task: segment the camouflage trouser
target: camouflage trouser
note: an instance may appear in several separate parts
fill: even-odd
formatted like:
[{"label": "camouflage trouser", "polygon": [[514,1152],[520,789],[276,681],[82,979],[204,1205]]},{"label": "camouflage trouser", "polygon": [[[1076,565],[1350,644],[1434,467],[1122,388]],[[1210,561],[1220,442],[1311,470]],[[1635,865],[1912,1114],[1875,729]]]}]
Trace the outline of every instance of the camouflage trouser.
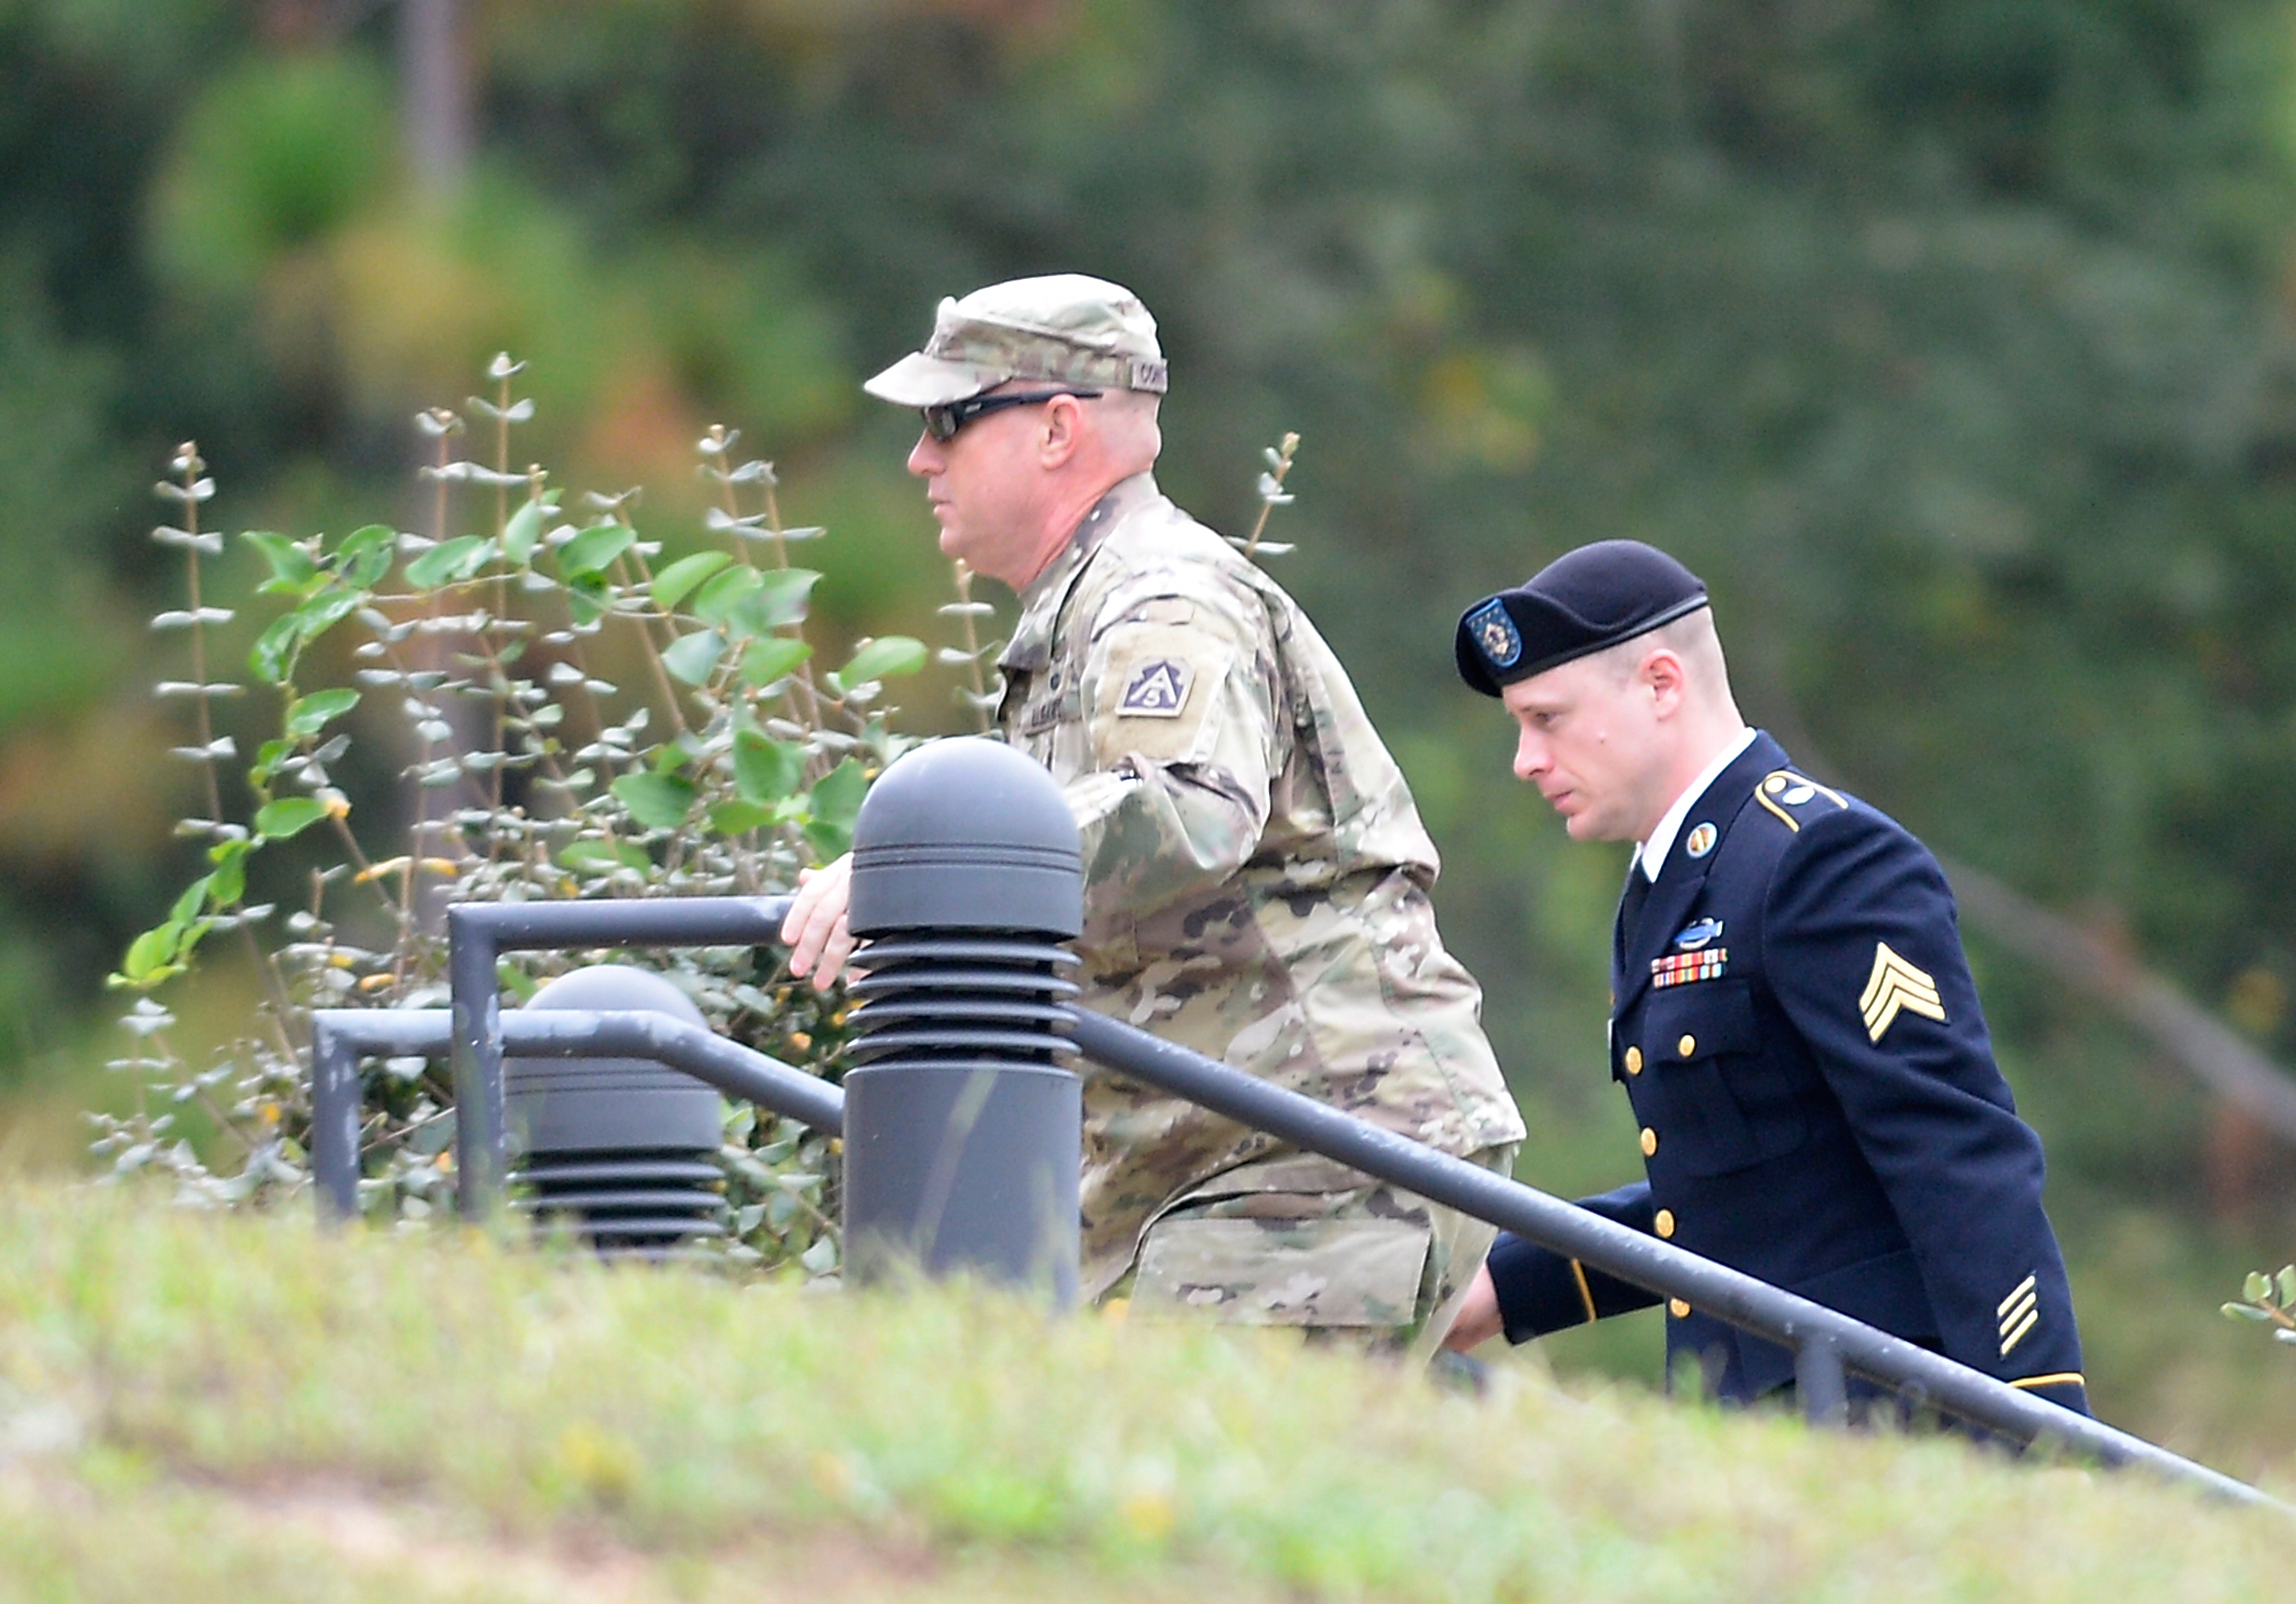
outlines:
[{"label": "camouflage trouser", "polygon": [[[1496,1228],[1316,1156],[1295,1153],[1238,1166],[1201,1184],[1168,1207],[1147,1230],[1132,1272],[1111,1290],[1107,1300],[1128,1298],[1130,1316],[1145,1319],[1199,1309],[1232,1323],[1306,1328],[1311,1340],[1423,1359],[1434,1355],[1494,1239]],[[1517,1144],[1505,1143],[1467,1155],[1467,1161],[1509,1174]]]}]

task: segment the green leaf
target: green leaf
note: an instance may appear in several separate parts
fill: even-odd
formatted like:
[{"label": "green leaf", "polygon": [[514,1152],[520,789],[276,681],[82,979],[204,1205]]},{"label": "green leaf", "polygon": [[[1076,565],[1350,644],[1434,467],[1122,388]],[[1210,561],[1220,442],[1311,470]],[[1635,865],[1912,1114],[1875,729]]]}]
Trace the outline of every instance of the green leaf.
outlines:
[{"label": "green leaf", "polygon": [[592,839],[573,842],[557,851],[554,857],[561,865],[573,869],[605,872],[622,866],[643,872],[652,867],[652,860],[644,849],[631,843]]},{"label": "green leaf", "polygon": [[328,815],[325,806],[316,799],[298,797],[278,798],[264,805],[255,814],[254,826],[257,833],[267,840],[289,839]]},{"label": "green leaf", "polygon": [[301,651],[363,604],[365,593],[333,585],[305,602],[300,608],[275,621],[264,631],[250,651],[250,665],[266,682],[281,685],[289,682]]},{"label": "green leaf", "polygon": [[503,991],[513,996],[521,1003],[530,1000],[540,988],[538,980],[506,960],[501,960],[496,966],[497,982]]},{"label": "green leaf", "polygon": [[754,730],[742,730],[734,734],[733,761],[738,795],[750,803],[768,803],[791,796],[802,782],[805,762],[803,749],[792,743],[776,741]]},{"label": "green leaf", "polygon": [[259,748],[249,768],[250,781],[259,787],[267,787],[280,763],[296,750],[300,743],[297,741],[284,736],[265,741]]},{"label": "green leaf", "polygon": [[586,626],[601,618],[611,605],[612,591],[607,580],[601,576],[590,574],[570,577],[567,581],[566,597],[570,617],[575,624]]},{"label": "green leaf", "polygon": [[319,593],[298,610],[296,615],[306,645],[357,610],[365,599],[360,593],[344,586],[335,586]]},{"label": "green leaf", "polygon": [[350,711],[360,700],[360,692],[353,689],[342,688],[321,691],[298,700],[291,708],[286,717],[286,727],[294,735],[315,735],[330,721]]},{"label": "green leaf", "polygon": [[824,863],[838,857],[850,849],[853,825],[867,787],[867,780],[860,764],[849,757],[813,787],[810,796],[810,820],[805,828],[806,836]]},{"label": "green leaf", "polygon": [[217,866],[209,877],[208,890],[210,906],[226,908],[239,902],[245,893],[245,863],[253,845],[250,840],[239,839],[218,843],[209,853],[210,859]]},{"label": "green leaf", "polygon": [[761,585],[758,593],[742,602],[732,622],[755,634],[767,634],[777,628],[800,622],[807,617],[810,592],[822,576],[816,571],[800,569],[776,569],[760,576]]},{"label": "green leaf", "polygon": [[2229,1317],[2259,1322],[2267,1322],[2271,1318],[2267,1311],[2251,1304],[2227,1303],[2221,1305],[2221,1312]]},{"label": "green leaf", "polygon": [[689,731],[680,732],[656,746],[647,765],[658,773],[675,773],[702,755],[704,743]]},{"label": "green leaf", "polygon": [[196,919],[203,906],[213,879],[212,875],[202,877],[193,882],[181,893],[171,909],[168,923],[179,927],[186,927]]},{"label": "green leaf", "polygon": [[638,823],[650,828],[674,829],[683,824],[696,798],[696,788],[691,781],[674,775],[652,773],[627,773],[614,782],[610,790]]},{"label": "green leaf", "polygon": [[718,804],[710,809],[708,817],[710,831],[720,835],[732,836],[770,826],[777,822],[778,815],[775,809],[755,802],[736,800]]},{"label": "green leaf", "polygon": [[652,581],[651,593],[657,606],[666,611],[674,611],[682,601],[704,580],[734,561],[726,552],[708,550],[682,558],[662,569]]},{"label": "green leaf", "polygon": [[333,554],[333,568],[344,583],[362,591],[370,590],[386,575],[395,556],[397,535],[390,527],[377,524],[364,527],[345,537]]},{"label": "green leaf", "polygon": [[299,616],[291,612],[278,618],[266,627],[250,650],[249,660],[251,670],[266,683],[278,684],[285,683],[291,663],[300,639],[301,626]]},{"label": "green leaf", "polygon": [[734,609],[762,589],[766,577],[753,568],[739,567],[720,574],[701,586],[693,598],[692,610],[696,618],[720,626],[730,622]]},{"label": "green leaf", "polygon": [[145,985],[167,977],[163,970],[170,972],[185,928],[172,921],[145,931],[133,940],[123,960],[122,973],[130,984]]},{"label": "green leaf", "polygon": [[2243,1297],[2252,1302],[2262,1302],[2270,1296],[2272,1289],[2271,1281],[2260,1272],[2251,1272],[2245,1277],[2243,1286]]},{"label": "green leaf", "polygon": [[861,649],[839,673],[840,681],[847,686],[919,672],[926,664],[929,654],[924,643],[909,636],[882,636]]},{"label": "green leaf", "polygon": [[602,574],[636,541],[636,531],[627,524],[610,522],[582,530],[557,551],[560,571],[570,577]]},{"label": "green leaf", "polygon": [[494,542],[488,536],[468,536],[444,542],[420,554],[407,564],[404,574],[408,584],[422,590],[468,579],[482,568],[493,552]]},{"label": "green leaf", "polygon": [[528,564],[539,541],[545,519],[554,509],[548,499],[531,499],[512,513],[505,524],[501,537],[501,548],[505,561],[513,566],[522,567]]},{"label": "green leaf", "polygon": [[726,638],[714,630],[703,630],[680,638],[661,652],[664,666],[671,675],[689,684],[701,686],[708,683],[714,667],[726,649]]},{"label": "green leaf", "polygon": [[2284,1308],[2296,1306],[2296,1265],[2284,1267],[2277,1273],[2276,1286],[2279,1305]]},{"label": "green leaf", "polygon": [[791,674],[812,655],[812,648],[808,642],[793,637],[766,635],[754,639],[742,652],[739,667],[741,677],[750,688],[761,690]]},{"label": "green leaf", "polygon": [[271,571],[271,577],[258,587],[263,593],[302,593],[322,573],[318,563],[301,544],[280,534],[265,531],[244,531],[239,538],[260,552]]}]

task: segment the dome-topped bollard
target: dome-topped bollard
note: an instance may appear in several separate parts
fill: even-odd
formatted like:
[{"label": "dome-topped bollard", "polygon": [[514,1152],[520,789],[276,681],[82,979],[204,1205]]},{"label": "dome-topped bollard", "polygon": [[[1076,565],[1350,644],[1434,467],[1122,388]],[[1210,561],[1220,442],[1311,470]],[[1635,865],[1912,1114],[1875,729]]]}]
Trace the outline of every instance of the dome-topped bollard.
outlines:
[{"label": "dome-topped bollard", "polygon": [[[724,1174],[714,1160],[722,1139],[720,1094],[715,1088],[676,1068],[644,1059],[511,1058],[504,1061],[507,1122],[520,1134],[525,1160],[509,1178],[537,1220],[569,1219],[604,1257],[672,1258],[706,1239],[726,1236]],[[543,985],[526,1010],[649,1011],[706,1029],[702,1011],[676,985],[658,974],[625,965],[602,964],[577,970]]]},{"label": "dome-topped bollard", "polygon": [[963,738],[935,741],[897,760],[873,785],[857,820],[849,919],[854,936],[865,939],[852,1055],[857,1066],[845,1076],[844,1221],[847,1273],[857,1284],[882,1281],[906,1264],[936,1276],[966,1274],[1043,1291],[1066,1307],[1078,1293],[1081,1092],[1067,1036],[1074,955],[1062,945],[1082,929],[1082,872],[1078,831],[1056,782],[1029,758],[991,740]]}]

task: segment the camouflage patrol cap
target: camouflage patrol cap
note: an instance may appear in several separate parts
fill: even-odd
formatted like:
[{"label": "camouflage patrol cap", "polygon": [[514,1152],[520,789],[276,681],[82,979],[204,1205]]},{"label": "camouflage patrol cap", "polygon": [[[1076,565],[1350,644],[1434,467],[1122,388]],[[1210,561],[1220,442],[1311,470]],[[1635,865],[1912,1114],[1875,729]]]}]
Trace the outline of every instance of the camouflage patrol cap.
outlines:
[{"label": "camouflage patrol cap", "polygon": [[905,356],[865,383],[867,393],[899,405],[922,408],[964,400],[1013,379],[1161,393],[1167,389],[1167,366],[1157,342],[1154,320],[1139,299],[1118,284],[1080,274],[1063,274],[1010,281],[940,301],[933,333],[922,350]]}]

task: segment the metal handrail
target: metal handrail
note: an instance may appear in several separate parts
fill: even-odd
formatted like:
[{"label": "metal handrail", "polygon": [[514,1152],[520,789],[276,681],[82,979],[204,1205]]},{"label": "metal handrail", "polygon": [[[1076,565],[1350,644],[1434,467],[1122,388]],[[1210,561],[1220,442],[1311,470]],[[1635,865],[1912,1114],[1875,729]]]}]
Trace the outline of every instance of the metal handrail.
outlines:
[{"label": "metal handrail", "polygon": [[[840,1087],[696,1025],[652,1011],[516,1010],[500,1020],[501,1040],[510,1052],[540,1058],[644,1058],[679,1069],[731,1096],[745,1100],[832,1135],[842,1134],[845,1097]],[[449,1010],[315,1010],[312,1156],[314,1177],[322,1208],[340,1219],[357,1214],[359,1092],[358,1064],[367,1056],[445,1055],[453,1044]]]},{"label": "metal handrail", "polygon": [[776,940],[794,898],[783,896],[676,897],[454,904],[447,911],[452,1012],[451,1067],[458,1114],[455,1134],[458,1207],[467,1218],[484,1218],[498,1200],[506,1174],[507,1155],[502,1061],[505,1046],[496,963],[503,952],[591,947],[756,945]]},{"label": "metal handrail", "polygon": [[[1841,1419],[1849,1373],[2022,1444],[2057,1443],[2112,1464],[2140,1464],[2239,1502],[2288,1507],[2243,1483],[1771,1285],[1087,1010],[1071,1009],[1070,1032],[1079,1050],[1093,1061],[1582,1262],[1660,1297],[1679,1297],[1737,1328],[1792,1348],[1804,1411],[1820,1423]],[[484,1216],[498,1199],[505,1167],[503,1063],[505,1049],[544,1055],[655,1056],[727,1091],[825,1128],[842,1128],[842,1092],[823,1081],[667,1016],[501,1011],[496,962],[504,951],[577,947],[756,945],[775,940],[792,899],[764,896],[457,904],[448,910],[452,1016],[440,1022],[438,1011],[322,1011],[315,1077],[316,1169],[324,1195],[345,1214],[356,1208],[358,1052],[452,1051],[458,1121],[459,1199],[466,1215]],[[803,1083],[814,1118],[788,1102],[783,1076]],[[741,1069],[772,1071],[754,1086],[741,1080]]]},{"label": "metal handrail", "polygon": [[1793,1349],[1805,1406],[1816,1403],[1820,1419],[1840,1417],[1845,1370],[2020,1443],[2058,1442],[2111,1464],[2138,1463],[2236,1501],[2288,1508],[2252,1486],[1783,1289],[1097,1013],[1076,1009],[1072,1039],[1094,1062],[1493,1225],[1660,1296],[1683,1298],[1728,1324]]}]

